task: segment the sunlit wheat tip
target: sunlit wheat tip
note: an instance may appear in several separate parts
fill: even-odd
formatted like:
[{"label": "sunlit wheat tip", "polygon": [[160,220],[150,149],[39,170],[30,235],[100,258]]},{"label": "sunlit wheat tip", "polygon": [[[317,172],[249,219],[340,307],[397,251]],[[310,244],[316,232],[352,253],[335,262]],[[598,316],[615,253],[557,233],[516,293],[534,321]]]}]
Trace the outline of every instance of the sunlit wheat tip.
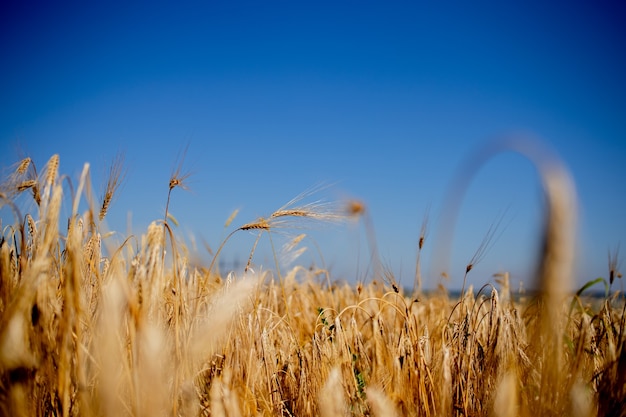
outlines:
[{"label": "sunlit wheat tip", "polygon": [[36,234],[36,227],[35,222],[33,218],[30,214],[27,214],[26,217],[29,233],[31,236],[35,236]]},{"label": "sunlit wheat tip", "polygon": [[183,185],[183,180],[180,178],[171,178],[169,182],[169,188],[170,190],[176,187],[179,187]]},{"label": "sunlit wheat tip", "polygon": [[366,209],[366,207],[364,203],[360,201],[356,200],[349,200],[346,205],[345,207],[345,211],[349,218],[350,217],[359,217],[365,213]]},{"label": "sunlit wheat tip", "polygon": [[47,167],[46,182],[47,184],[51,184],[55,181],[58,174],[59,158],[59,156],[60,155],[56,154],[52,156],[48,162]]},{"label": "sunlit wheat tip", "polygon": [[175,169],[172,173],[170,177],[169,186],[170,191],[177,187],[186,190],[188,188],[184,182],[191,176],[190,172],[183,173],[182,170],[186,153],[188,148],[188,144],[179,157],[178,163]]},{"label": "sunlit wheat tip", "polygon": [[31,161],[31,159],[30,157],[26,157],[20,162],[16,170],[16,173],[20,175],[24,174],[30,165]]},{"label": "sunlit wheat tip", "polygon": [[269,230],[271,227],[269,222],[263,218],[260,218],[253,222],[245,224],[238,229],[243,230],[256,230],[254,229],[263,230]]}]

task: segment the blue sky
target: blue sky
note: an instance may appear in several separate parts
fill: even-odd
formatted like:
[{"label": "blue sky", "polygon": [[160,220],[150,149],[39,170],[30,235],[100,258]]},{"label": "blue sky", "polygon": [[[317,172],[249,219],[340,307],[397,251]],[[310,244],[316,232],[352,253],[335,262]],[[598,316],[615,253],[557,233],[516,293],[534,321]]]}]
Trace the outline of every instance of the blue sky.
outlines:
[{"label": "blue sky", "polygon": [[[469,154],[494,137],[522,133],[541,139],[559,155],[572,172],[580,201],[579,249],[576,279],[581,282],[607,274],[607,252],[626,240],[624,166],[626,155],[625,7],[609,2],[555,4],[547,2],[215,2],[176,4],[160,1],[142,4],[71,2],[63,6],[25,2],[4,7],[0,17],[0,92],[0,162],[4,168],[28,153],[42,167],[53,153],[61,154],[61,171],[77,177],[86,161],[91,164],[95,188],[100,191],[109,162],[122,150],[128,169],[123,187],[107,218],[107,227],[126,233],[129,217],[136,233],[163,215],[169,178],[180,151],[189,145],[184,168],[192,173],[189,192],[174,189],[171,211],[178,220],[177,234],[217,247],[224,235],[223,224],[234,209],[241,209],[234,226],[267,215],[298,194],[320,183],[334,184],[317,196],[329,200],[359,199],[367,205],[374,226],[380,257],[404,286],[412,285],[417,241],[424,216],[430,212],[423,264],[427,287],[439,282],[430,270],[433,241],[437,238],[444,196],[458,168]],[[488,162],[473,180],[462,205],[451,248],[451,288],[460,287],[463,271],[491,225],[504,216],[495,242],[468,280],[476,286],[492,281],[492,273],[506,269],[529,286],[536,253],[542,200],[538,179],[531,164],[515,154],[504,154]],[[276,246],[305,231],[311,237],[302,243],[310,249],[299,262],[321,264],[320,252],[336,280],[363,278],[368,251],[363,225],[345,224],[275,235]],[[225,249],[224,262],[245,261],[256,236],[242,232]],[[272,267],[267,239],[262,240],[255,262]]]}]

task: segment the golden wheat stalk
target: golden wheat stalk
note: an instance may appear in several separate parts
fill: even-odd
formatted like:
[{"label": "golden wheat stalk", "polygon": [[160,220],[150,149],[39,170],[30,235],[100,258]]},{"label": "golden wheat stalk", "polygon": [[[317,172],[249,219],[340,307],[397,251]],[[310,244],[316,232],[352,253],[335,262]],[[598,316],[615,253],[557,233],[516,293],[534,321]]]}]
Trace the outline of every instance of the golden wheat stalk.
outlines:
[{"label": "golden wheat stalk", "polygon": [[110,205],[117,191],[120,187],[124,178],[125,173],[124,168],[124,154],[118,153],[110,166],[107,181],[103,195],[99,213],[99,220],[102,221],[106,215]]},{"label": "golden wheat stalk", "polygon": [[32,161],[28,156],[15,165],[8,176],[0,184],[0,195],[8,199],[15,197],[18,194],[30,189],[34,198],[35,202],[39,205],[41,201],[40,191],[39,190],[39,181],[34,163]]},{"label": "golden wheat stalk", "polygon": [[[622,300],[608,297],[596,306],[576,297],[569,314],[561,314],[560,298],[567,290],[567,266],[575,217],[567,203],[573,192],[544,157],[533,153],[546,186],[546,222],[536,286],[542,291],[539,303],[523,299],[507,302],[507,274],[500,277],[501,291],[490,285],[461,294],[464,310],[444,292],[412,299],[390,290],[377,279],[357,287],[337,282],[325,286],[316,279],[321,270],[296,266],[278,281],[269,273],[250,280],[220,276],[189,261],[185,246],[165,223],[171,243],[172,265],[162,263],[161,254],[166,242],[159,222],[152,223],[141,239],[130,236],[107,256],[103,247],[107,234],[94,219],[93,204],[82,216],[76,212],[85,187],[89,195],[88,166],[84,167],[65,237],[58,232],[64,198],[58,179],[54,181],[40,217],[28,214],[3,227],[0,246],[0,415],[30,416],[57,415],[111,416],[180,415],[232,415],[417,416],[496,415],[508,416],[571,415],[576,417],[618,414],[623,409],[626,330]],[[248,226],[260,234],[297,226],[303,218],[318,219],[301,208],[307,204],[294,203]],[[300,234],[285,246],[290,252],[296,251],[304,236]],[[617,251],[610,254],[609,266],[617,276]],[[28,237],[37,243],[25,252]]]}]

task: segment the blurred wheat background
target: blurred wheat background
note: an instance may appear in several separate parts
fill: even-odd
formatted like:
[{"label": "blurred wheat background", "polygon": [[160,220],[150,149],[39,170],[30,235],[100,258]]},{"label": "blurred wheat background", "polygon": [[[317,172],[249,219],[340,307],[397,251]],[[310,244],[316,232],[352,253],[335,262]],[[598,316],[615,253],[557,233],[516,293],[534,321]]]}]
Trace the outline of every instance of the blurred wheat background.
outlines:
[{"label": "blurred wheat background", "polygon": [[[546,220],[536,294],[513,291],[506,272],[499,273],[497,283],[475,288],[467,283],[459,296],[450,296],[443,285],[429,293],[421,291],[419,256],[414,289],[402,288],[383,266],[376,267],[371,278],[350,284],[334,280],[327,269],[317,266],[296,266],[281,271],[280,262],[260,268],[252,263],[257,239],[272,239],[276,229],[294,227],[303,222],[337,222],[352,218],[368,227],[366,204],[353,200],[340,205],[307,200],[308,194],[301,195],[267,216],[236,226],[237,212],[224,225],[230,232],[206,265],[193,259],[184,240],[174,233],[173,217],[166,211],[174,190],[186,186],[187,175],[180,164],[163,188],[168,193],[164,218],[155,220],[141,235],[124,236],[121,244],[112,245],[114,233],[104,229],[103,222],[125,173],[123,157],[113,160],[103,195],[95,196],[88,163],[77,179],[59,173],[59,155],[53,155],[41,169],[29,157],[17,162],[2,179],[0,203],[10,215],[3,215],[0,248],[0,413],[7,416],[289,416],[586,416],[624,415],[626,396],[625,304],[623,295],[612,286],[620,276],[617,250],[609,255],[608,275],[573,291],[569,289],[575,204],[567,175],[555,165],[537,163],[546,190]],[[219,253],[232,235],[244,231],[258,232],[244,272],[219,271]],[[305,241],[302,233],[280,250],[295,257]],[[605,297],[587,298],[586,291],[605,283]],[[419,250],[430,242],[424,225]],[[473,272],[469,263],[465,275]]]}]

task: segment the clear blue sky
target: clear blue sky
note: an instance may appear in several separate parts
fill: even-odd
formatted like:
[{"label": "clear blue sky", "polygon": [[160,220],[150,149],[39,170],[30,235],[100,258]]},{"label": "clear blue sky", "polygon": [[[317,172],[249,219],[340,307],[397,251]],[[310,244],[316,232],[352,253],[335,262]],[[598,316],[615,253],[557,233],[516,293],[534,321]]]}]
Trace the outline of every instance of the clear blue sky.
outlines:
[{"label": "clear blue sky", "polygon": [[[270,213],[301,192],[323,181],[334,185],[319,195],[328,200],[358,198],[367,204],[375,229],[380,256],[402,284],[411,287],[420,225],[430,207],[429,233],[423,260],[427,275],[446,189],[463,159],[493,136],[522,132],[541,138],[560,155],[573,174],[580,200],[578,282],[607,275],[607,252],[621,243],[626,254],[626,52],[626,12],[617,2],[419,2],[206,2],[198,3],[154,1],[145,4],[74,2],[63,5],[25,1],[2,6],[0,17],[0,162],[4,168],[28,153],[41,168],[53,153],[61,154],[61,171],[78,177],[84,162],[91,162],[96,189],[100,191],[108,164],[119,150],[125,152],[128,169],[124,185],[107,218],[108,228],[126,233],[129,212],[136,232],[163,215],[169,178],[180,150],[190,144],[184,167],[195,174],[189,180],[190,191],[174,190],[171,210],[180,223],[176,233],[205,240],[215,249],[224,235],[223,224],[235,207],[241,211],[233,224],[241,224]],[[536,253],[542,195],[533,168],[527,161],[513,154],[498,157],[486,164],[470,185],[455,232],[450,287],[460,287],[463,271],[488,229],[504,213],[499,236],[469,279],[476,287],[492,280],[491,273],[506,269],[527,284]],[[368,255],[364,229],[353,224],[310,230],[335,278],[352,280],[364,271],[355,266]],[[227,247],[223,260],[244,262],[255,237],[243,231]],[[320,262],[313,240],[303,241],[309,250],[300,263]],[[255,261],[269,264],[264,242]],[[275,244],[283,244],[290,236],[276,235]],[[427,287],[438,281],[426,275]]]}]

